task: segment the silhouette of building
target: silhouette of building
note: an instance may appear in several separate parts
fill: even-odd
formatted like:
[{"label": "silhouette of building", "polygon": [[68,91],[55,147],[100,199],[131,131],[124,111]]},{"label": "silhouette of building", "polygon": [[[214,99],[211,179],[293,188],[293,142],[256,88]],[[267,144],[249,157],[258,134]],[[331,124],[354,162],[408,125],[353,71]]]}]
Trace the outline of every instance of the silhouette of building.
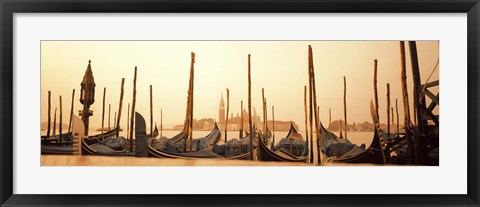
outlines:
[{"label": "silhouette of building", "polygon": [[220,123],[224,123],[225,121],[225,105],[224,107],[225,103],[224,105],[223,93],[222,93],[220,102],[219,107],[219,119],[218,119]]}]

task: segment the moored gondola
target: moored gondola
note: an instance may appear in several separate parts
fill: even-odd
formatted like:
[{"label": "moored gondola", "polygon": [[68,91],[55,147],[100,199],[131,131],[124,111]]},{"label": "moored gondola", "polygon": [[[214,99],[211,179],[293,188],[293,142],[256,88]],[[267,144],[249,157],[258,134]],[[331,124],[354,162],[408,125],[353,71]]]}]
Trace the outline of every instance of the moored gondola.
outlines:
[{"label": "moored gondola", "polygon": [[131,152],[127,152],[126,150],[116,150],[109,147],[101,143],[98,143],[90,145],[85,142],[85,140],[82,140],[82,154],[92,155],[113,156],[127,156],[146,157],[148,154],[148,141],[146,133],[146,125],[145,120],[142,115],[137,112],[135,114],[135,151]]},{"label": "moored gondola", "polygon": [[[375,110],[371,107],[372,116],[374,123],[376,127],[373,139],[369,147],[365,149],[364,147],[360,147],[355,145],[354,147],[344,154],[338,157],[330,157],[325,154],[323,148],[321,151],[323,155],[334,162],[343,163],[357,163],[380,164],[385,164],[385,160],[384,153],[382,148],[379,134],[380,131],[378,122],[375,117],[376,117]],[[321,131],[319,137],[318,137],[321,148],[322,148],[323,144],[329,140],[337,139],[335,135],[327,130],[321,124]]]},{"label": "moored gondola", "polygon": [[275,151],[273,151],[267,147],[267,145],[262,141],[260,141],[258,145],[258,154],[259,160],[264,161],[273,161],[294,162],[306,162],[307,158],[307,156],[297,156],[287,151],[282,149]]},{"label": "moored gondola", "polygon": [[192,148],[196,151],[186,152],[181,151],[184,147],[184,142],[181,142],[184,140],[182,136],[186,136],[186,133],[183,131],[173,138],[178,141],[176,145],[177,146],[173,145],[174,147],[163,146],[162,148],[157,148],[149,143],[148,148],[149,156],[153,157],[164,158],[224,158],[217,154],[212,151],[213,145],[217,142],[220,137],[221,133],[216,123],[214,127],[210,133],[204,137],[195,139],[192,142]]}]

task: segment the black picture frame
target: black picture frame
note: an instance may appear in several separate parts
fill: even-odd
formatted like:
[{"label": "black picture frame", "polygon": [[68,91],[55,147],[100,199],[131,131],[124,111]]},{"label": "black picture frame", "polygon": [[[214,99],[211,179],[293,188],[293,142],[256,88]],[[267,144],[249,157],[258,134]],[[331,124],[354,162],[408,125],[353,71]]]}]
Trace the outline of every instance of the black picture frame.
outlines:
[{"label": "black picture frame", "polygon": [[[0,184],[0,206],[66,206],[70,205],[85,206],[204,206],[351,206],[359,205],[366,206],[380,205],[413,206],[479,206],[479,132],[478,122],[479,86],[479,20],[480,6],[477,0],[411,0],[407,1],[393,0],[338,0],[334,1],[328,0],[204,0],[91,0],[85,1],[75,0],[71,1],[63,0],[0,0],[1,22],[1,34],[0,113],[2,121],[0,128],[0,151],[1,155],[0,164],[1,169]],[[113,13],[115,12],[130,12],[149,13],[153,12],[182,13],[192,12],[197,13],[217,12],[250,13],[264,12],[269,13],[315,13],[319,12],[338,13],[467,13],[468,35],[468,168],[468,185],[467,194],[463,195],[306,195],[27,195],[13,194],[13,151],[12,147],[13,139],[13,109],[15,105],[13,98],[13,13]]]}]

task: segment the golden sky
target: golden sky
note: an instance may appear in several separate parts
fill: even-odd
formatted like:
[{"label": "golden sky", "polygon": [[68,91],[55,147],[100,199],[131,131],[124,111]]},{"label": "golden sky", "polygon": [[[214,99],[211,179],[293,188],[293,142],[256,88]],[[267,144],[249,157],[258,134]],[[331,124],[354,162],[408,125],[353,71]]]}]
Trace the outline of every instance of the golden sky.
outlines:
[{"label": "golden sky", "polygon": [[[96,85],[95,102],[91,107],[95,114],[90,119],[90,128],[97,128],[101,126],[101,119],[103,88],[107,87],[106,100],[106,111],[110,103],[112,108],[111,117],[113,127],[113,115],[118,109],[119,102],[121,79],[125,77],[125,90],[121,126],[125,127],[127,122],[127,104],[132,102],[134,66],[138,66],[136,110],[145,116],[148,123],[149,111],[149,85],[153,85],[154,120],[159,126],[160,118],[160,109],[163,109],[163,125],[167,128],[184,122],[190,65],[190,52],[196,53],[194,92],[194,119],[213,118],[218,119],[218,110],[221,93],[226,94],[226,88],[230,89],[230,110],[235,115],[240,112],[240,101],[243,100],[246,109],[248,96],[247,85],[247,56],[251,53],[252,103],[258,113],[262,113],[261,91],[264,87],[267,100],[269,120],[271,117],[271,106],[275,105],[275,120],[292,120],[304,129],[303,87],[308,84],[308,45],[312,45],[316,80],[317,96],[321,121],[328,122],[329,117],[328,110],[332,110],[332,120],[343,118],[343,75],[347,80],[347,118],[349,123],[367,121],[372,122],[369,108],[370,100],[374,98],[373,83],[374,59],[378,59],[378,85],[380,121],[385,124],[386,112],[386,83],[390,83],[392,107],[398,98],[400,119],[403,124],[403,102],[401,98],[400,59],[399,41],[41,41],[41,121],[47,121],[47,104],[48,90],[52,91],[52,113],[59,103],[58,96],[63,98],[63,121],[68,124],[72,91],[75,88],[74,114],[78,115],[78,110],[82,109],[79,99],[81,81],[90,59]],[[432,72],[439,58],[439,41],[417,41],[421,77],[423,84]],[[408,45],[406,43],[407,75],[410,103],[413,104],[413,86]],[[439,67],[430,79],[439,80]]]}]

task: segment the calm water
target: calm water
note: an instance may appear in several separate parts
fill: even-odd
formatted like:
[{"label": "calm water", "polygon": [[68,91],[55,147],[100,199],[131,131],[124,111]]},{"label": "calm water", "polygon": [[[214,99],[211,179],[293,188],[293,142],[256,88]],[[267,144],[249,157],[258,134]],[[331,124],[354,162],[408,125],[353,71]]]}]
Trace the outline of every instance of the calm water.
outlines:
[{"label": "calm water", "polygon": [[[365,144],[367,148],[369,147],[373,138],[373,132],[348,132],[348,139],[353,143],[358,145]],[[288,131],[276,131],[275,134],[275,141],[277,142],[283,138],[287,135]],[[211,131],[193,131],[193,138],[197,138],[206,136]],[[239,138],[239,131],[228,131],[227,139]],[[169,138],[179,133],[181,131],[173,131],[169,130],[167,131],[163,131],[163,135]],[[89,131],[89,135],[100,134],[100,131],[92,130]],[[119,133],[122,136],[127,137],[127,130],[125,129]],[[221,139],[219,143],[223,143],[224,140],[223,135],[224,131],[222,131],[222,135]],[[305,132],[300,131],[299,133],[305,138]],[[46,131],[41,131],[42,135],[46,134]],[[340,134],[337,132],[333,132],[338,136]],[[149,131],[146,132],[149,133]],[[58,130],[57,133],[58,135]]]}]

